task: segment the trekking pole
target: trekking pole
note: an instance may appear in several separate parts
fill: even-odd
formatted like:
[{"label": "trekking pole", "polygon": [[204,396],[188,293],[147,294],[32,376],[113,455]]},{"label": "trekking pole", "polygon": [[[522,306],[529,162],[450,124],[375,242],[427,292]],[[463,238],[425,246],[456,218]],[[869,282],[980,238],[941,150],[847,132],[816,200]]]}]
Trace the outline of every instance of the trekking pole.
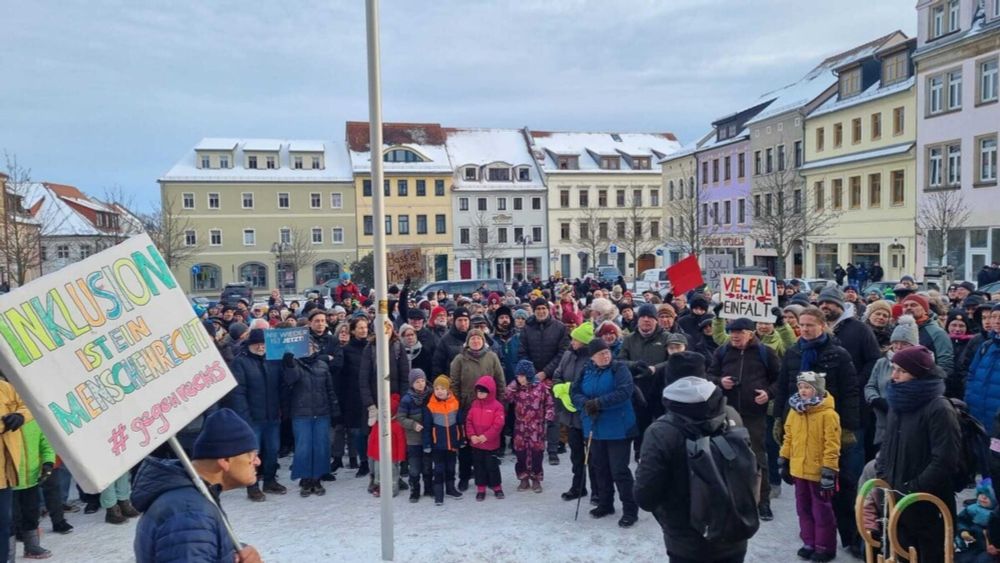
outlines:
[{"label": "trekking pole", "polygon": [[[585,448],[585,454],[583,470],[584,479],[586,478],[589,461],[589,455],[591,447],[593,435],[593,424],[592,422]],[[577,501],[575,513],[574,517],[574,521],[578,520],[579,512],[582,499],[582,486],[581,491],[577,491],[579,494]],[[591,485],[593,489],[594,485],[592,481]]]}]

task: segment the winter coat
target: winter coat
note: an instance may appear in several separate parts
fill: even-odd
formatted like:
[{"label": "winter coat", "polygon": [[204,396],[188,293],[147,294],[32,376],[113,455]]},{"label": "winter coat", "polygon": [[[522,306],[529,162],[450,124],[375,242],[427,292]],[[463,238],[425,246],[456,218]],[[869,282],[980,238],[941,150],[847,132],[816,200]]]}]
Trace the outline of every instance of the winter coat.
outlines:
[{"label": "winter coat", "polygon": [[55,452],[43,433],[36,420],[32,418],[26,421],[17,433],[23,438],[24,447],[19,472],[22,478],[18,485],[12,488],[16,490],[25,489],[36,486],[39,480],[42,465],[46,463],[55,464],[56,458]]},{"label": "winter coat", "polygon": [[953,398],[964,399],[966,373],[961,371],[962,359],[966,358],[966,350],[971,342],[976,337],[968,333],[967,335],[948,335],[952,343],[954,366],[953,370],[949,372],[946,381],[946,396]]},{"label": "winter coat", "polygon": [[[826,374],[826,390],[836,398],[835,408],[839,416],[842,429],[857,430],[861,428],[860,410],[859,406],[860,386],[857,372],[847,351],[836,343],[835,339],[831,337],[827,343],[817,349],[817,359],[810,370]],[[801,341],[787,351],[783,359],[775,398],[775,416],[783,420],[788,408],[788,398],[797,392],[797,376],[801,372],[802,356],[802,345]]]},{"label": "winter coat", "polygon": [[[779,358],[783,357],[786,350],[795,344],[796,340],[794,331],[786,322],[779,326],[775,326],[773,332],[767,335],[755,335],[759,339],[761,343],[775,351]],[[726,320],[719,318],[712,320],[713,343],[720,347],[730,342],[730,338],[726,330]]]},{"label": "winter coat", "polygon": [[[400,403],[399,396],[394,394],[391,399],[390,411],[393,417],[390,424],[391,459],[393,463],[398,463],[406,460],[406,453],[407,440],[406,431],[402,425],[397,419],[397,414]],[[380,461],[380,434],[379,429],[380,425],[377,421],[372,427],[369,434],[367,450],[367,457],[376,461]]]},{"label": "winter coat", "polygon": [[729,405],[733,407],[745,418],[767,416],[767,402],[759,405],[755,401],[757,389],[766,390],[770,400],[777,395],[778,378],[780,363],[778,356],[773,349],[762,344],[756,337],[752,337],[744,350],[738,349],[730,344],[720,346],[717,350],[711,366],[708,379],[722,388],[721,381],[723,377],[731,377],[736,384],[732,389],[723,391]]},{"label": "winter coat", "polygon": [[498,400],[503,400],[504,396],[502,390],[505,384],[503,369],[496,354],[489,350],[485,346],[481,350],[482,355],[478,358],[473,357],[470,350],[466,349],[452,360],[449,371],[452,387],[452,391],[458,399],[463,410],[468,409],[476,398],[475,387],[477,381],[483,376],[491,376],[500,392],[498,394]]},{"label": "winter coat", "polygon": [[827,468],[839,472],[839,465],[841,430],[839,419],[834,406],[836,400],[828,392],[821,403],[807,408],[803,414],[791,409],[786,418],[784,425],[784,439],[778,456],[789,460],[789,472],[794,477],[816,482],[820,481],[822,468]]},{"label": "winter coat", "polygon": [[401,400],[396,418],[405,430],[406,434],[406,443],[408,446],[417,445],[422,445],[423,441],[422,430],[417,430],[416,425],[423,425],[424,419],[424,408],[428,397],[432,391],[429,387],[425,387],[424,394],[418,394],[412,387]]},{"label": "winter coat", "polygon": [[669,334],[658,325],[649,336],[644,336],[637,331],[625,337],[622,342],[622,346],[616,358],[630,368],[637,362],[644,362],[647,366],[654,367],[658,364],[667,361],[668,355],[666,341]]},{"label": "winter coat", "polygon": [[549,387],[544,382],[530,381],[528,385],[522,386],[519,382],[515,381],[507,387],[506,392],[509,401],[514,407],[514,415],[513,450],[518,451],[544,451],[547,443],[546,436],[547,422],[555,419],[554,400]]},{"label": "winter coat", "polygon": [[[136,509],[143,513],[137,524],[133,548],[137,563],[182,563],[193,562],[232,563],[235,559],[235,549],[227,533],[219,510],[199,492],[179,461],[147,457],[136,474],[131,499]],[[206,485],[218,504],[221,485]]]},{"label": "winter coat", "polygon": [[227,332],[221,340],[215,340],[214,342],[219,353],[223,360],[228,365],[230,366],[235,356],[234,351],[234,344]]},{"label": "winter coat", "polygon": [[993,429],[995,415],[1000,409],[1000,335],[995,334],[988,339],[976,350],[970,349],[972,357],[966,381],[965,401],[968,405],[969,411],[989,432]]},{"label": "winter coat", "polygon": [[[873,369],[870,377],[864,389],[864,394],[863,398],[866,403],[870,405],[874,399],[886,397],[886,389],[891,380],[892,369],[892,363],[889,355],[878,360]],[[885,429],[888,413],[877,409],[873,409],[876,419],[876,425],[874,437],[874,444],[880,444],[883,442]]]},{"label": "winter coat", "polygon": [[[590,358],[586,346],[576,350],[571,348],[565,351],[557,367],[553,377],[553,384],[567,383],[571,384],[578,380]],[[556,415],[559,423],[577,429],[582,429],[582,422],[580,412],[569,412],[560,401],[556,401]]]},{"label": "winter coat", "polygon": [[[635,437],[638,431],[636,424],[636,417],[631,400],[634,386],[627,367],[622,362],[613,361],[607,367],[599,368],[592,360],[587,363],[581,376],[571,387],[571,394],[574,406],[581,412],[584,435],[589,436],[593,428],[593,439],[608,440],[618,440]],[[595,422],[585,411],[584,405],[589,399],[598,399],[600,406],[600,413]]]},{"label": "winter coat", "polygon": [[449,393],[448,399],[442,400],[438,399],[431,391],[424,409],[423,436],[424,447],[439,451],[448,451],[455,452],[465,444],[464,423],[458,401],[453,393]]},{"label": "winter coat", "polygon": [[285,385],[289,387],[290,409],[289,416],[294,417],[339,417],[341,413],[333,381],[327,362],[320,358],[320,353],[312,356],[295,360],[295,366],[286,368],[283,375]]},{"label": "winter coat", "polygon": [[353,282],[339,283],[334,290],[332,296],[337,304],[342,303],[344,299],[349,297],[358,300],[362,305],[365,303],[366,299],[361,293],[357,285]]},{"label": "winter coat", "polygon": [[[409,350],[403,345],[403,351],[409,360],[411,370],[417,368],[421,369],[428,378],[433,378],[433,359],[435,347],[437,340],[428,330],[422,329],[418,334],[418,344],[419,346],[417,350]],[[421,339],[420,333],[426,333],[428,342]]]},{"label": "winter coat", "polygon": [[702,321],[714,315],[709,312],[697,315],[692,312],[688,312],[688,313],[678,318],[676,322],[680,329],[690,336],[700,332],[699,325]]},{"label": "winter coat", "polygon": [[[361,355],[361,363],[358,375],[358,384],[363,408],[367,410],[371,406],[377,406],[378,386],[376,355],[376,342],[371,340]],[[400,342],[396,341],[389,345],[389,378],[391,394],[402,394],[409,388],[409,382],[410,362]],[[431,375],[426,376],[432,379]]]},{"label": "winter coat", "polygon": [[362,404],[359,374],[365,349],[367,345],[367,340],[358,340],[352,337],[346,345],[342,346],[342,350],[344,361],[343,367],[336,381],[336,392],[341,405],[343,420],[346,428],[367,428],[367,416],[366,407]]},{"label": "winter coat", "polygon": [[238,386],[228,393],[222,402],[223,406],[230,408],[249,423],[280,422],[282,397],[285,390],[282,384],[284,369],[280,360],[270,361],[261,356],[247,352],[236,357],[230,367]]},{"label": "winter coat", "polygon": [[488,391],[487,399],[476,398],[472,403],[466,414],[465,421],[466,436],[485,436],[486,442],[475,444],[470,441],[470,446],[477,449],[491,451],[499,449],[501,444],[500,436],[504,428],[505,420],[505,407],[496,399],[497,389],[495,379],[484,375],[477,380],[476,385],[486,387]]},{"label": "winter coat", "polygon": [[[24,460],[24,441],[19,431],[9,432],[4,429],[0,435],[0,463],[2,467],[0,474],[0,489],[14,487],[18,485],[24,477],[22,472]],[[25,423],[33,419],[33,416],[28,410],[18,393],[11,384],[6,381],[0,380],[0,417],[13,413],[18,413],[25,417]]]},{"label": "winter coat", "polygon": [[450,373],[450,367],[453,359],[459,355],[465,346],[467,332],[461,332],[452,327],[439,339],[435,349],[432,363],[433,367],[433,372],[427,374],[429,382],[439,375],[446,375]]},{"label": "winter coat", "polygon": [[691,405],[696,412],[689,412],[683,429],[661,417],[654,421],[646,431],[642,442],[641,461],[636,469],[634,486],[635,500],[642,509],[652,513],[662,529],[668,554],[696,561],[715,561],[735,556],[747,550],[747,540],[707,542],[690,523],[690,485],[685,432],[690,435],[715,435],[732,423],[728,419],[724,401],[716,401],[713,406],[707,402]]},{"label": "winter coat", "polygon": [[493,335],[497,346],[502,349],[502,354],[499,354],[503,368],[505,377],[505,385],[515,380],[514,374],[516,365],[519,360],[520,343],[521,337],[520,332],[511,327],[509,334],[504,338],[497,334]]},{"label": "winter coat", "polygon": [[[868,379],[876,361],[882,357],[882,352],[877,340],[869,327],[863,322],[854,317],[854,308],[850,303],[844,313],[834,326],[833,333],[839,342],[840,346],[848,352],[852,360],[859,384],[858,393]],[[841,395],[834,394],[839,403]]]},{"label": "winter coat", "polygon": [[569,332],[563,323],[550,317],[543,322],[538,321],[534,316],[527,320],[521,334],[520,342],[519,359],[529,359],[538,371],[544,371],[548,378],[552,377],[557,366],[562,353],[569,347]]},{"label": "winter coat", "polygon": [[951,340],[945,330],[941,328],[936,319],[929,317],[922,322],[918,323],[918,327],[920,339],[920,344],[925,346],[933,352],[936,365],[944,370],[945,374],[950,374],[954,368],[954,355]]}]

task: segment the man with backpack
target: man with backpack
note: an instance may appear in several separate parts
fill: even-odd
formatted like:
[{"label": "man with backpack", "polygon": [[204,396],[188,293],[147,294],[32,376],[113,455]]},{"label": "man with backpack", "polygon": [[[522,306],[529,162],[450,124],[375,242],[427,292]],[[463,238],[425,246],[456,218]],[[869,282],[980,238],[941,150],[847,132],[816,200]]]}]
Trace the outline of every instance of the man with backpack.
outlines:
[{"label": "man with backpack", "polygon": [[[759,524],[754,494],[757,489],[757,464],[738,414],[727,406],[721,389],[704,378],[703,362],[689,361],[690,373],[700,374],[681,378],[664,389],[663,400],[668,413],[655,421],[647,428],[635,481],[635,498],[640,508],[652,512],[663,531],[666,550],[671,563],[742,563],[746,554],[748,539],[755,534]],[[708,473],[722,477],[711,482],[703,477]],[[693,449],[696,457],[688,457]]]}]

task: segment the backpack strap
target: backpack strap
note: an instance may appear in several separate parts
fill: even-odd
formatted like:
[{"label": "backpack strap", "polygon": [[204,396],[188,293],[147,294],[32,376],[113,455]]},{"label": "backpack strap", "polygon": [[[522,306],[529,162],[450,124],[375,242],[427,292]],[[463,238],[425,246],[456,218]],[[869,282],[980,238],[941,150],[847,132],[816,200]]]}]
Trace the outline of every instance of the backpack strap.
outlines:
[{"label": "backpack strap", "polygon": [[733,461],[737,455],[735,451],[725,437],[725,433],[711,437],[711,442],[718,450],[724,459],[728,462]]}]

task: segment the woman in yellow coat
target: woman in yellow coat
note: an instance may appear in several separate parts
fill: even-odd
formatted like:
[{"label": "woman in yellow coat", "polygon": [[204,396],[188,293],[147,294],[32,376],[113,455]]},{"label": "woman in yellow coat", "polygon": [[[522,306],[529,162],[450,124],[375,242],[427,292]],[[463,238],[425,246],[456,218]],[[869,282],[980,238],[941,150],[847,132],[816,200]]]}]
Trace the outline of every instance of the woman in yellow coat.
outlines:
[{"label": "woman in yellow coat", "polygon": [[0,530],[0,561],[7,561],[13,545],[13,539],[11,533],[13,493],[22,480],[21,473],[23,465],[23,438],[19,428],[32,417],[14,387],[0,378],[0,469]]},{"label": "woman in yellow coat", "polygon": [[837,538],[837,527],[831,500],[836,489],[841,430],[839,417],[834,407],[834,398],[825,390],[825,374],[812,372],[802,372],[797,378],[798,393],[789,398],[789,413],[786,418],[784,438],[778,463],[781,476],[789,484],[794,484],[797,510],[803,547],[797,552],[799,557],[816,561],[830,561],[836,556]]}]

